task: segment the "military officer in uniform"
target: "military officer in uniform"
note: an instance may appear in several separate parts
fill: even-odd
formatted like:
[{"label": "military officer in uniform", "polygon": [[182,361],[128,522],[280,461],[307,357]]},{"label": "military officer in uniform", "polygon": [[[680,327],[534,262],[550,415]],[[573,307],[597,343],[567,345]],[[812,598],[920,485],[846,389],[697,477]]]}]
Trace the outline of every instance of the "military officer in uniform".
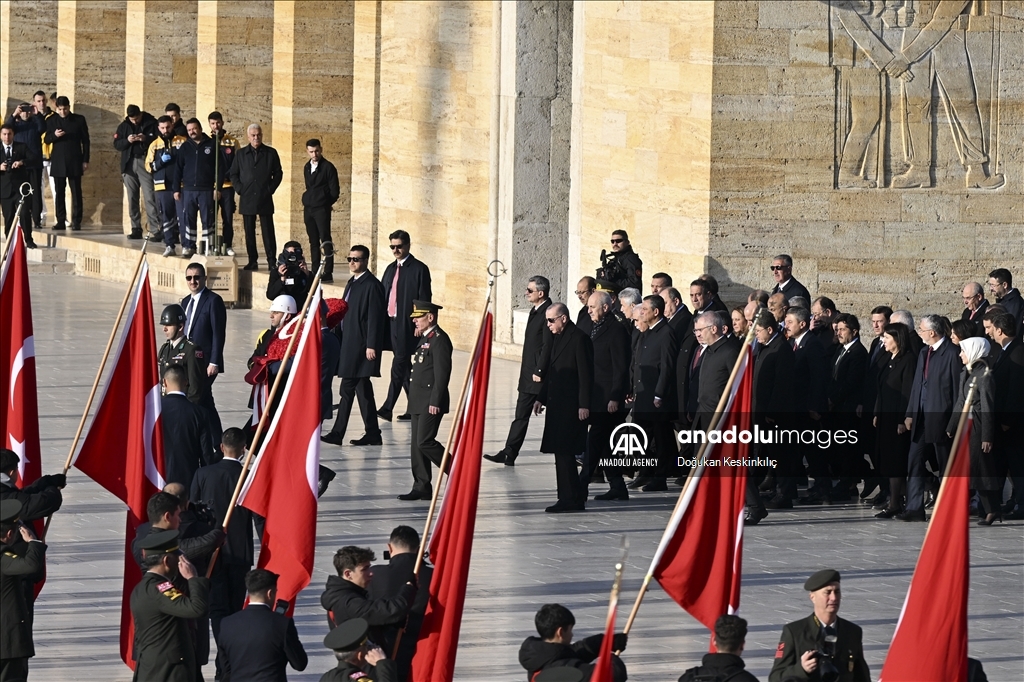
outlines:
[{"label": "military officer in uniform", "polygon": [[440,467],[445,449],[436,439],[442,417],[449,411],[449,381],[451,376],[453,347],[450,338],[437,324],[438,311],[443,307],[430,302],[414,300],[411,316],[414,322],[415,334],[419,340],[412,356],[408,405],[408,411],[412,417],[411,464],[414,481],[413,488],[409,493],[397,496],[402,500],[429,499],[432,495],[430,462]]},{"label": "military officer in uniform", "polygon": [[168,367],[175,365],[185,368],[188,379],[186,394],[190,401],[196,404],[203,404],[205,395],[211,391],[207,375],[207,361],[204,355],[204,351],[186,338],[183,333],[186,317],[185,312],[179,304],[173,304],[165,307],[161,315],[160,324],[167,340],[161,347],[158,354],[159,366],[161,377]]},{"label": "military officer in uniform", "polygon": [[[136,662],[134,682],[196,682],[202,678],[188,621],[208,615],[209,579],[197,575],[196,568],[178,551],[179,533],[176,529],[150,533],[139,544],[143,554],[143,563],[147,570],[131,594],[130,605],[135,625],[134,655]],[[178,574],[188,582],[188,596],[175,586],[173,580]]]},{"label": "military officer in uniform", "polygon": [[365,619],[355,618],[344,622],[330,632],[324,639],[324,645],[332,650],[339,662],[337,667],[327,672],[320,678],[320,682],[397,682],[398,678],[396,663],[388,659],[383,651],[368,640],[369,625]]},{"label": "military officer in uniform", "polygon": [[827,671],[834,670],[839,677],[831,677],[839,682],[870,682],[871,678],[863,653],[862,630],[859,626],[838,617],[841,597],[839,572],[833,569],[824,569],[813,574],[804,584],[814,608],[814,613],[808,617],[785,625],[775,655],[774,663],[768,682],[782,682],[792,679],[817,681],[824,678]]},{"label": "military officer in uniform", "polygon": [[[0,614],[0,678],[3,682],[26,680],[28,676],[28,659],[34,656],[31,606],[22,583],[27,578],[41,572],[44,564],[46,545],[39,541],[27,526],[20,522],[22,503],[13,499],[5,499],[0,504],[0,586]],[[16,541],[21,547],[15,547]]]}]

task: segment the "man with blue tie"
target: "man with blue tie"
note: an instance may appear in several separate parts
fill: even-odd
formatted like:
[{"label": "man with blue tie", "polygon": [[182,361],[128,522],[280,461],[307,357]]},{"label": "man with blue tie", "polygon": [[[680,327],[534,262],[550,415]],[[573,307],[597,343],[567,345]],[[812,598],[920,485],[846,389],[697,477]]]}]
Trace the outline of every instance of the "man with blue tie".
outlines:
[{"label": "man with blue tie", "polygon": [[185,312],[185,324],[184,333],[186,338],[203,350],[208,363],[207,372],[211,389],[200,404],[207,411],[209,429],[215,449],[220,444],[222,429],[221,423],[212,394],[212,385],[219,373],[223,371],[223,351],[225,342],[226,310],[223,300],[220,296],[206,287],[207,277],[204,265],[197,262],[190,262],[186,269],[186,279],[190,294],[181,300],[181,305]]}]

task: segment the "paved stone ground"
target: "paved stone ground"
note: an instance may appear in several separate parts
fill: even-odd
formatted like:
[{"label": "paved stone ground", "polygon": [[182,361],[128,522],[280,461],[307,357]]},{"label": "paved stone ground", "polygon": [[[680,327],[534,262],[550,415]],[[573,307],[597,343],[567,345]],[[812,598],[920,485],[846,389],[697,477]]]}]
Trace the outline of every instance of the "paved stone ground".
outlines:
[{"label": "paved stone ground", "polygon": [[[635,495],[628,503],[592,503],[586,514],[551,516],[541,510],[554,500],[554,471],[549,456],[537,454],[541,423],[534,421],[522,456],[513,470],[484,462],[474,556],[464,616],[456,680],[523,680],[516,656],[521,640],[533,633],[532,618],[540,604],[558,601],[575,611],[580,636],[601,631],[621,533],[629,536],[630,548],[619,618],[624,622],[678,492]],[[864,627],[866,656],[874,677],[879,673],[906,592],[926,526],[874,520],[862,504],[777,512],[745,534],[744,579],[741,613],[750,621],[745,657],[751,672],[766,680],[782,625],[809,613],[809,601],[800,586],[810,572],[829,565],[843,572],[843,615]],[[48,583],[36,606],[34,680],[128,680],[132,677],[117,655],[124,519],[122,504],[73,469],[62,510],[55,516],[48,540]],[[296,614],[299,632],[311,657],[306,673],[290,673],[290,679],[315,680],[332,665],[332,657],[320,645],[327,626],[318,599],[335,549],[344,544],[370,545],[380,554],[391,528],[401,522],[423,527],[426,504],[398,502],[394,497],[411,487],[407,450],[408,424],[384,424],[384,448],[324,447],[322,460],[340,474],[320,504],[317,562],[312,584],[300,597]],[[32,277],[45,472],[57,471],[65,457],[122,294],[123,286],[63,275],[41,275]],[[970,654],[983,660],[990,681],[1024,680],[1024,526],[1019,522],[971,530]],[[654,585],[642,607],[625,656],[632,681],[673,680],[706,652],[708,633]],[[225,425],[239,424],[246,419],[243,367],[259,330],[266,326],[266,313],[228,311],[227,375],[216,383],[215,396]],[[514,407],[517,364],[498,360],[493,363],[486,442],[489,453],[500,449]],[[456,354],[454,391],[465,365],[466,354]],[[170,297],[157,294],[154,304],[157,315]],[[360,436],[358,415],[353,415],[352,437]],[[385,385],[377,379],[374,390],[381,396]],[[935,594],[938,609],[944,595]]]}]

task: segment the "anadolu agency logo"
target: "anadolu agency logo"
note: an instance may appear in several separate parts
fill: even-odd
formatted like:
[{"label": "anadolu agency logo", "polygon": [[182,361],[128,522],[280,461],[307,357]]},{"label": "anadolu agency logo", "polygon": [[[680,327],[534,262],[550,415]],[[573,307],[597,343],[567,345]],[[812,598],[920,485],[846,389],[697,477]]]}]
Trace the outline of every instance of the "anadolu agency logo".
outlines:
[{"label": "anadolu agency logo", "polygon": [[613,430],[609,438],[609,443],[611,454],[611,458],[601,458],[598,466],[634,468],[657,466],[657,461],[655,457],[648,458],[649,437],[645,430],[638,424],[627,422],[619,425]]}]

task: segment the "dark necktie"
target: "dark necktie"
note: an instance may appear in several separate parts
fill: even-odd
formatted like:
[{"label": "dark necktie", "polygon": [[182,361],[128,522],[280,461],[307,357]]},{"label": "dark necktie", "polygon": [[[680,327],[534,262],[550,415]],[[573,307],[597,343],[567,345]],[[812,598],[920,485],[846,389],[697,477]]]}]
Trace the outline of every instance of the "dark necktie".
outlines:
[{"label": "dark necktie", "polygon": [[698,346],[691,365],[691,374],[695,370],[705,349],[703,346]]},{"label": "dark necktie", "polygon": [[928,378],[930,359],[934,351],[934,347],[929,347],[926,355],[926,359],[923,371],[923,378],[926,382]]},{"label": "dark necktie", "polygon": [[794,340],[791,340],[791,348],[795,351],[796,351],[798,347],[798,343],[796,339],[792,339]]}]

